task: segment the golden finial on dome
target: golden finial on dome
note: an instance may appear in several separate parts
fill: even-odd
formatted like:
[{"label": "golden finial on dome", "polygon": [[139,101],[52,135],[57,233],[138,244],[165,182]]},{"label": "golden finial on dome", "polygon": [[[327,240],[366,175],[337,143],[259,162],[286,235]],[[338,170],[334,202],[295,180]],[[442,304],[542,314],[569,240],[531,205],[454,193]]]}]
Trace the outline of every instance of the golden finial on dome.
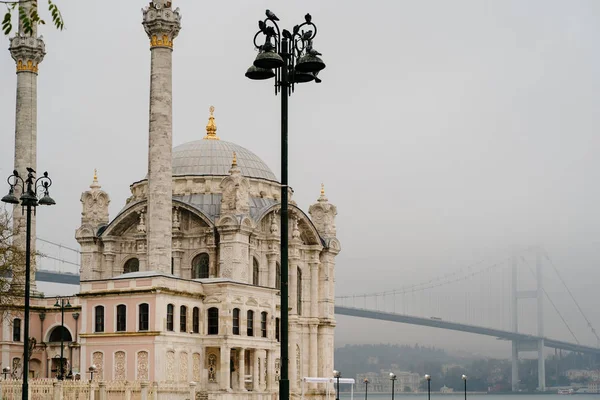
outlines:
[{"label": "golden finial on dome", "polygon": [[214,117],[214,110],[215,110],[214,106],[210,106],[209,110],[210,112],[209,121],[206,127],[206,131],[207,133],[204,139],[211,140],[220,140],[218,136],[216,134],[217,128]]},{"label": "golden finial on dome", "polygon": [[324,196],[325,194],[324,183],[321,183],[321,195]]},{"label": "golden finial on dome", "polygon": [[97,169],[94,169],[94,173],[93,180],[95,182],[97,182],[98,178],[97,177]]},{"label": "golden finial on dome", "polygon": [[92,185],[91,183],[90,188],[95,189],[99,188],[101,187],[99,183],[98,184],[97,169],[94,169],[94,173]]},{"label": "golden finial on dome", "polygon": [[235,150],[233,153],[232,167],[238,166],[237,165],[237,158]]}]

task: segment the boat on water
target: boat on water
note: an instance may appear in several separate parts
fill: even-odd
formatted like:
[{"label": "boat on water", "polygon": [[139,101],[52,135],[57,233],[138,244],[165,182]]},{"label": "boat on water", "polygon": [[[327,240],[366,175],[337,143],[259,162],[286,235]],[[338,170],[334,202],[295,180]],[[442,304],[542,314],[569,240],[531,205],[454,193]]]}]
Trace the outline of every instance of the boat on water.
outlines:
[{"label": "boat on water", "polygon": [[570,388],[571,389],[562,389],[558,390],[558,394],[561,395],[571,395],[575,394],[575,393],[574,389]]}]

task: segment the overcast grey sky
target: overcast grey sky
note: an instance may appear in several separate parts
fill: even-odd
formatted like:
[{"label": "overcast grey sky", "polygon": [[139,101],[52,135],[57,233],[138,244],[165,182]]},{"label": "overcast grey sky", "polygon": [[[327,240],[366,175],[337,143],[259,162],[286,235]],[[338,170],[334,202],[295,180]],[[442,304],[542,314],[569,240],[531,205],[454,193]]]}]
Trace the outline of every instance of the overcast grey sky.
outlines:
[{"label": "overcast grey sky", "polygon": [[[290,181],[299,205],[306,209],[318,196],[320,183],[324,181],[329,199],[338,206],[338,232],[343,248],[337,263],[337,294],[382,290],[419,282],[480,260],[507,256],[517,246],[541,245],[548,250],[597,327],[600,323],[596,307],[600,254],[599,126],[600,86],[600,3],[593,1],[499,1],[305,1],[299,2],[174,0],[184,16],[174,52],[174,145],[204,137],[209,105],[214,105],[219,137],[253,150],[279,175],[279,102],[270,83],[248,81],[243,74],[256,56],[251,41],[266,7],[274,11],[289,29],[309,11],[319,29],[315,44],[327,65],[322,84],[300,85],[290,101]],[[147,165],[149,45],[140,20],[144,1],[111,2],[60,0],[67,28],[62,32],[42,28],[48,54],[40,67],[38,97],[38,171],[48,170],[55,181],[52,194],[58,205],[39,212],[38,235],[75,247],[73,236],[80,220],[80,193],[90,185],[94,168],[98,168],[100,182],[111,197],[111,217],[123,206],[131,183],[144,178]],[[359,340],[415,342],[462,347],[465,337],[425,329],[338,318],[338,343]],[[6,37],[0,37],[0,116],[2,136],[0,158],[2,176],[8,175],[13,166],[15,75]],[[487,338],[483,345],[498,346]]]}]

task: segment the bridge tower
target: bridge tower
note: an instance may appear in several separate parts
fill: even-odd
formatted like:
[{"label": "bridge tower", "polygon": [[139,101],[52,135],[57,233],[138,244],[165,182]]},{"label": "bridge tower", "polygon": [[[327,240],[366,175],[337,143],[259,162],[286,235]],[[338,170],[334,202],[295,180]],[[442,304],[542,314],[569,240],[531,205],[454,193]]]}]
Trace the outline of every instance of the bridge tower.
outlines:
[{"label": "bridge tower", "polygon": [[519,375],[519,351],[538,351],[538,391],[545,391],[546,387],[545,378],[544,339],[543,298],[544,294],[541,255],[540,249],[536,253],[536,290],[519,290],[518,283],[517,257],[513,257],[512,274],[512,297],[511,301],[512,315],[512,328],[515,333],[519,333],[518,324],[518,302],[523,299],[537,299],[537,336],[542,339],[534,341],[526,341],[512,340],[512,392],[518,391]]}]

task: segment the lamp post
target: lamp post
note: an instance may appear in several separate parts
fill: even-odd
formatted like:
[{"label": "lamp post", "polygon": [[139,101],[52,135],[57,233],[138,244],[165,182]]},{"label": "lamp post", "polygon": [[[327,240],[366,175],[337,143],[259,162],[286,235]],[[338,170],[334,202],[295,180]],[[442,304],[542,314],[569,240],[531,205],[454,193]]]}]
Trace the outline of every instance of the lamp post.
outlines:
[{"label": "lamp post", "polygon": [[428,394],[428,400],[430,400],[431,396],[431,387],[430,383],[431,381],[431,377],[428,373],[427,375],[426,373],[425,378],[427,380]]},{"label": "lamp post", "polygon": [[391,396],[392,400],[394,400],[394,391],[395,381],[397,378],[396,374],[390,372],[389,376],[392,383],[392,392]]},{"label": "lamp post", "polygon": [[7,366],[2,368],[2,372],[4,375],[4,380],[8,379],[7,378],[7,375],[10,374],[11,368]]},{"label": "lamp post", "polygon": [[465,400],[467,399],[467,377],[464,373],[462,376],[462,380],[464,381],[464,396]]},{"label": "lamp post", "polygon": [[[55,306],[53,307],[57,307],[61,309],[61,345],[60,362],[59,373],[57,377],[58,380],[64,380],[64,329],[65,331],[64,324],[64,312],[65,308],[71,308],[70,302],[68,298],[58,297],[57,296]],[[66,299],[66,304],[64,303]]]},{"label": "lamp post", "polygon": [[[293,93],[295,84],[313,81],[320,84],[321,80],[317,76],[320,71],[325,68],[325,63],[318,57],[320,53],[313,48],[313,40],[317,33],[317,28],[312,22],[311,14],[305,14],[305,21],[299,25],[294,26],[292,33],[285,29],[281,31],[276,21],[280,20],[271,10],[266,10],[266,18],[258,22],[259,30],[254,36],[254,45],[259,52],[253,64],[244,75],[248,78],[254,80],[263,80],[275,78],[275,94],[281,92],[281,229],[280,249],[281,265],[281,367],[279,390],[279,400],[288,400],[290,393],[288,370],[289,361],[288,350],[288,196],[288,97]],[[265,36],[265,44],[259,44],[257,40],[261,34]]]},{"label": "lamp post", "polygon": [[369,381],[366,377],[364,380],[365,388],[365,400],[367,400],[368,388]]},{"label": "lamp post", "polygon": [[[25,339],[23,357],[23,371],[22,400],[28,400],[28,376],[29,352],[29,330],[30,308],[30,285],[31,255],[31,225],[32,209],[35,210],[38,205],[56,205],[55,201],[49,196],[49,187],[53,184],[46,171],[43,176],[36,179],[35,176],[36,171],[29,167],[27,167],[28,174],[25,180],[19,175],[18,171],[14,170],[12,175],[7,180],[10,187],[8,194],[0,200],[3,202],[15,205],[20,203],[26,210],[26,255],[25,278],[24,309],[24,337]],[[21,194],[20,198],[15,197],[15,188],[21,189]],[[38,201],[38,195],[42,196]]]},{"label": "lamp post", "polygon": [[339,400],[340,398],[340,391],[339,380],[341,376],[341,374],[339,371],[335,370],[333,371],[334,379],[335,377],[337,381],[336,400]]},{"label": "lamp post", "polygon": [[93,375],[97,368],[95,364],[93,364],[89,367],[88,372],[89,374],[90,372],[90,382],[94,381],[93,380]]}]

